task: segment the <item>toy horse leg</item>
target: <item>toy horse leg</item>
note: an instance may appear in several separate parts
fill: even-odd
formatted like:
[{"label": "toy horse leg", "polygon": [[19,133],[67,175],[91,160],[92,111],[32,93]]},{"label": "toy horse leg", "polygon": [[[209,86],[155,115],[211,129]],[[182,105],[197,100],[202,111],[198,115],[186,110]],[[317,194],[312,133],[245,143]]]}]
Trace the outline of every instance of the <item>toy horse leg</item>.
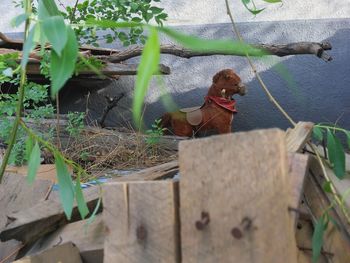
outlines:
[{"label": "toy horse leg", "polygon": [[217,129],[219,134],[231,133],[232,129],[231,125],[229,125],[225,124],[227,125],[222,125],[218,126],[218,127]]}]

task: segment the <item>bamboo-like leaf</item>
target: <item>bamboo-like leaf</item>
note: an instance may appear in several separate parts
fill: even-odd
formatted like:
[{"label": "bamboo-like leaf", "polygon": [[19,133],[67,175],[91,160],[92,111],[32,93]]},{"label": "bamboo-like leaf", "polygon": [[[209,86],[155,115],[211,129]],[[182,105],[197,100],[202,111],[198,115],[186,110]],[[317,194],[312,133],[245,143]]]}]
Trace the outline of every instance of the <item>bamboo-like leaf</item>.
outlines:
[{"label": "bamboo-like leaf", "polygon": [[135,87],[133,103],[133,117],[136,125],[140,126],[141,112],[144,98],[148,89],[149,83],[154,73],[158,71],[160,56],[160,46],[158,37],[158,33],[154,27],[150,27],[150,33],[141,55],[141,60],[137,70],[136,87]]},{"label": "bamboo-like leaf", "polygon": [[67,33],[68,39],[66,45],[63,50],[60,57],[53,49],[51,52],[51,59],[50,72],[52,81],[51,84],[51,96],[54,97],[72,75],[74,71],[77,57],[78,53],[78,45],[74,31],[69,27],[67,27]]},{"label": "bamboo-like leaf", "polygon": [[185,47],[190,49],[194,51],[203,52],[207,52],[209,53],[217,51],[223,52],[224,54],[239,55],[244,55],[248,54],[252,56],[262,56],[267,54],[266,51],[256,48],[244,43],[238,41],[226,40],[208,40],[193,36],[187,35],[165,27],[162,27],[157,29],[166,34],[172,38]]},{"label": "bamboo-like leaf", "polygon": [[29,160],[33,147],[33,143],[34,144],[32,136],[28,136],[25,143],[25,151],[26,149],[25,156],[26,160]]},{"label": "bamboo-like leaf", "polygon": [[86,203],[82,190],[80,182],[80,174],[78,174],[75,186],[75,193],[78,209],[82,219],[83,219],[89,214],[89,210]]},{"label": "bamboo-like leaf", "polygon": [[44,14],[39,11],[44,11],[45,13],[45,17],[50,16],[57,16],[61,15],[59,10],[54,0],[39,0],[39,2],[38,6],[39,18],[41,19],[44,17],[40,16]]},{"label": "bamboo-like leaf", "polygon": [[28,166],[28,171],[27,180],[31,185],[34,181],[37,173],[37,171],[40,165],[40,148],[38,142],[36,142],[31,152],[29,159]]},{"label": "bamboo-like leaf", "polygon": [[312,261],[313,263],[317,263],[320,256],[321,251],[323,244],[323,238],[324,232],[326,228],[325,216],[323,215],[317,222],[315,228],[314,227],[314,232],[312,238]]},{"label": "bamboo-like leaf", "polygon": [[62,205],[67,218],[70,220],[72,213],[73,206],[74,200],[74,188],[71,176],[62,157],[57,153],[55,155],[55,163],[58,182],[59,188],[59,194]]},{"label": "bamboo-like leaf", "polygon": [[346,133],[348,146],[350,150],[350,131],[347,131]]},{"label": "bamboo-like leaf", "polygon": [[28,37],[27,37],[25,42],[23,46],[22,54],[21,67],[24,68],[26,67],[28,60],[30,52],[34,49],[35,45],[34,39],[35,27],[37,26],[34,26],[29,32]]},{"label": "bamboo-like leaf", "polygon": [[22,13],[24,14],[21,14],[17,16],[11,20],[11,26],[13,27],[17,27],[19,26],[29,17],[27,13]]},{"label": "bamboo-like leaf", "polygon": [[322,141],[323,139],[323,133],[321,128],[317,126],[314,126],[313,129],[313,137],[318,141]]},{"label": "bamboo-like leaf", "polygon": [[254,15],[257,15],[258,14],[264,10],[266,9],[264,8],[260,9],[256,9],[253,1],[254,8],[253,9],[248,6],[252,1],[250,0],[241,0],[243,4],[248,11]]},{"label": "bamboo-like leaf", "polygon": [[328,129],[327,130],[327,147],[330,161],[333,166],[333,170],[335,174],[339,179],[343,179],[345,175],[345,153],[342,145],[339,139]]},{"label": "bamboo-like leaf", "polygon": [[100,197],[93,212],[89,218],[87,222],[87,225],[90,225],[94,220],[96,216],[96,215],[99,210],[101,203],[102,198]]},{"label": "bamboo-like leaf", "polygon": [[44,32],[46,37],[51,44],[53,49],[59,57],[60,56],[62,51],[64,47],[65,48],[68,38],[67,26],[65,25],[64,20],[62,16],[54,16],[52,17],[46,18],[42,23],[42,28]]}]

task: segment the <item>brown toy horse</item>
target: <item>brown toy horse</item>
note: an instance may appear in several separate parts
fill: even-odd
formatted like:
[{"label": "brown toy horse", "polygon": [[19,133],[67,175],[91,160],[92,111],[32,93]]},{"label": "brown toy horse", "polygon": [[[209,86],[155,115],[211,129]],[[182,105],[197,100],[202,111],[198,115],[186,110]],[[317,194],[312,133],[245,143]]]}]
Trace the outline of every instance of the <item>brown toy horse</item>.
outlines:
[{"label": "brown toy horse", "polygon": [[186,136],[190,137],[196,135],[198,131],[210,130],[214,129],[221,134],[231,132],[231,127],[233,118],[233,114],[237,112],[235,108],[235,101],[232,97],[234,94],[245,95],[246,89],[242,83],[240,77],[231,69],[224,69],[217,73],[213,78],[213,82],[208,92],[203,105],[199,107],[187,108],[174,112],[164,114],[161,119],[161,126],[165,128],[172,128],[173,134],[180,136]]}]

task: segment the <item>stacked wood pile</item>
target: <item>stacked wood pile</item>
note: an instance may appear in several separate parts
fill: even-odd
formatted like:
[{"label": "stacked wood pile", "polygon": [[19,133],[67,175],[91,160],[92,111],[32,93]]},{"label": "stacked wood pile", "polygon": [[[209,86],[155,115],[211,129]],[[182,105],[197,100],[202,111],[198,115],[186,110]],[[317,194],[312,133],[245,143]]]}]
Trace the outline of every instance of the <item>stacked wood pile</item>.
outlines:
[{"label": "stacked wood pile", "polygon": [[[153,167],[122,177],[113,178],[106,184],[85,189],[84,193],[91,212],[103,200],[94,219],[80,220],[75,206],[71,222],[67,222],[55,191],[51,191],[53,183],[39,178],[33,186],[28,186],[23,176],[8,173],[0,187],[0,218],[0,240],[0,262],[9,262],[15,259],[20,262],[207,262],[311,262],[311,238],[315,222],[329,206],[331,198],[322,189],[322,170],[313,156],[301,153],[310,137],[313,123],[299,123],[296,127],[286,132],[277,129],[263,130],[208,137],[203,139],[182,141],[179,145],[179,160]],[[349,228],[338,210],[332,209],[332,216],[338,223],[340,230],[330,225],[325,233],[320,262],[350,262]],[[342,188],[349,183],[345,178]]]}]

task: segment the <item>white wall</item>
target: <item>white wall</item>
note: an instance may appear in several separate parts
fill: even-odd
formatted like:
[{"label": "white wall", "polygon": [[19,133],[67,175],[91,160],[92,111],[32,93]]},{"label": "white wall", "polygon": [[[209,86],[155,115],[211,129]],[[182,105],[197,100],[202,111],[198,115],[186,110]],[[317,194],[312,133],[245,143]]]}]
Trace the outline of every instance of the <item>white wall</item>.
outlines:
[{"label": "white wall", "polygon": [[[229,0],[234,15],[237,22],[281,21],[305,19],[313,19],[350,18],[350,0],[283,0],[283,4],[267,4],[260,0],[255,0],[259,7],[267,7],[265,11],[255,16],[249,13],[243,6],[240,0]],[[164,7],[169,16],[168,25],[194,25],[220,23],[226,23],[230,22],[226,13],[225,0],[162,0],[159,5]],[[0,0],[0,9],[2,13],[0,21],[0,32],[21,32],[21,28],[12,29],[10,22],[13,17],[21,13],[20,9],[13,7],[12,0]],[[66,5],[68,4],[73,5],[76,0],[61,0],[60,2]]]}]

